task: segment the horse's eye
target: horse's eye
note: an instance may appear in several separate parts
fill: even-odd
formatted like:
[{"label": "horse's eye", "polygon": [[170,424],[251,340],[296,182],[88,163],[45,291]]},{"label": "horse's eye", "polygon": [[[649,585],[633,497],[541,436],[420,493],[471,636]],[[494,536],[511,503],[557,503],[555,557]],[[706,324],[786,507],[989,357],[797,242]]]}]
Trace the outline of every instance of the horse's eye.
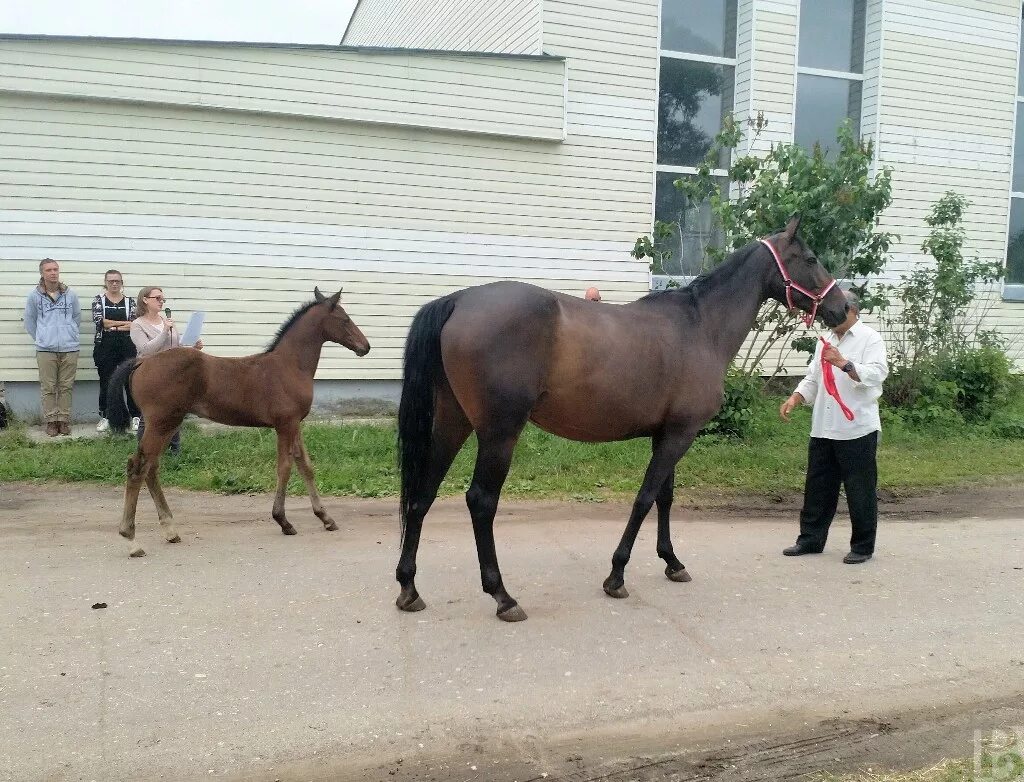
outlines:
[{"label": "horse's eye", "polygon": [[808,256],[806,261],[810,264],[816,264],[818,263],[818,259],[814,256]]}]

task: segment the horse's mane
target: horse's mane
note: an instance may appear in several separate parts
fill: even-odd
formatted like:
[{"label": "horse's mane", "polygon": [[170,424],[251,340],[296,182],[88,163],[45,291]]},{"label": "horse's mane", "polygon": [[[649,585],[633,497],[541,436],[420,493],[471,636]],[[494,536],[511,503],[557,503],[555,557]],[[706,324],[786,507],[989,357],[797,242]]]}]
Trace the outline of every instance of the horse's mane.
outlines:
[{"label": "horse's mane", "polygon": [[744,265],[749,256],[762,245],[758,242],[751,242],[730,254],[722,263],[696,277],[688,284],[682,287],[653,291],[637,300],[637,303],[644,302],[656,303],[660,301],[671,300],[675,302],[687,301],[694,304],[706,294],[724,286],[735,286],[734,279]]},{"label": "horse's mane", "polygon": [[299,306],[279,328],[273,339],[264,352],[267,353],[272,352],[278,345],[284,336],[295,324],[298,320],[319,302],[314,300],[306,303]]}]

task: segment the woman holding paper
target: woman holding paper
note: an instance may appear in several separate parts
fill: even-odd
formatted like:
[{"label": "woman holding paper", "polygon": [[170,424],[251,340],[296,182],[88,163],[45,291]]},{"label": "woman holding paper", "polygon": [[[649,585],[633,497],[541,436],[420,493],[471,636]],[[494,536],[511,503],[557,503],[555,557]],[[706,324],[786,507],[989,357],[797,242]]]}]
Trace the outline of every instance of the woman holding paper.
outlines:
[{"label": "woman holding paper", "polygon": [[[152,355],[173,348],[181,347],[181,338],[170,315],[170,308],[162,310],[168,302],[161,287],[148,286],[141,289],[138,296],[136,310],[136,318],[131,324],[130,335],[140,358]],[[177,454],[180,450],[180,431],[176,431],[170,443],[170,453]],[[141,421],[137,431],[137,438],[141,441],[144,432],[145,422]],[[197,340],[194,349],[203,350],[203,344],[201,340]]]}]

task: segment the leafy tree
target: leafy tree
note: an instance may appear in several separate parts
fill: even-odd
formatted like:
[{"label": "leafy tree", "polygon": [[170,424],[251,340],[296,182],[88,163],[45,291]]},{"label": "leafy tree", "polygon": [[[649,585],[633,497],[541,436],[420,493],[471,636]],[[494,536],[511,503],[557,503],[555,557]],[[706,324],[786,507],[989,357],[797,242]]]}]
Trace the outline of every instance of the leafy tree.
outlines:
[{"label": "leafy tree", "polygon": [[[774,144],[763,157],[751,153],[754,142],[767,125],[760,114],[743,126],[729,116],[703,159],[696,175],[683,177],[673,183],[691,205],[709,203],[722,244],[709,243],[705,249],[704,269],[713,267],[735,249],[761,237],[777,232],[794,212],[802,214],[801,235],[833,275],[851,280],[866,310],[882,302],[876,291],[869,290],[869,278],[883,269],[891,244],[897,236],[877,229],[878,216],[891,202],[891,176],[888,168],[872,176],[873,147],[870,142],[857,141],[848,122],[838,128],[836,149],[827,150],[818,145],[810,152],[795,144]],[[783,304],[768,301],[755,321],[755,334],[738,364],[744,373],[777,375],[790,348],[813,346],[813,338],[791,340],[800,322],[787,314]],[[656,223],[652,237],[641,236],[634,246],[633,257],[650,259],[653,273],[662,274],[667,260],[665,241],[679,227],[671,223]],[[733,160],[726,171],[730,187],[724,192],[712,170],[720,168],[722,160]],[[781,348],[775,367],[767,373],[763,364],[766,356],[776,347]],[[736,152],[746,142],[743,154]]]}]

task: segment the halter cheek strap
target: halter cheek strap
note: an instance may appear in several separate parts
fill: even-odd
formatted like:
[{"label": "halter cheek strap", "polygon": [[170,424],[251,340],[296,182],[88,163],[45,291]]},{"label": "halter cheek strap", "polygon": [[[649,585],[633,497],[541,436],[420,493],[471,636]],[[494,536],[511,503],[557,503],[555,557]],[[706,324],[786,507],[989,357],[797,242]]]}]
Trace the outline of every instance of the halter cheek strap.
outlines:
[{"label": "halter cheek strap", "polygon": [[800,316],[805,325],[809,327],[813,324],[819,304],[828,293],[836,284],[836,280],[832,279],[828,285],[819,293],[813,293],[792,280],[787,271],[776,248],[766,239],[759,239],[761,243],[769,249],[776,263],[785,285],[787,306],[790,311],[797,309],[792,298],[792,290],[794,289],[806,296],[812,301],[811,311]]}]

